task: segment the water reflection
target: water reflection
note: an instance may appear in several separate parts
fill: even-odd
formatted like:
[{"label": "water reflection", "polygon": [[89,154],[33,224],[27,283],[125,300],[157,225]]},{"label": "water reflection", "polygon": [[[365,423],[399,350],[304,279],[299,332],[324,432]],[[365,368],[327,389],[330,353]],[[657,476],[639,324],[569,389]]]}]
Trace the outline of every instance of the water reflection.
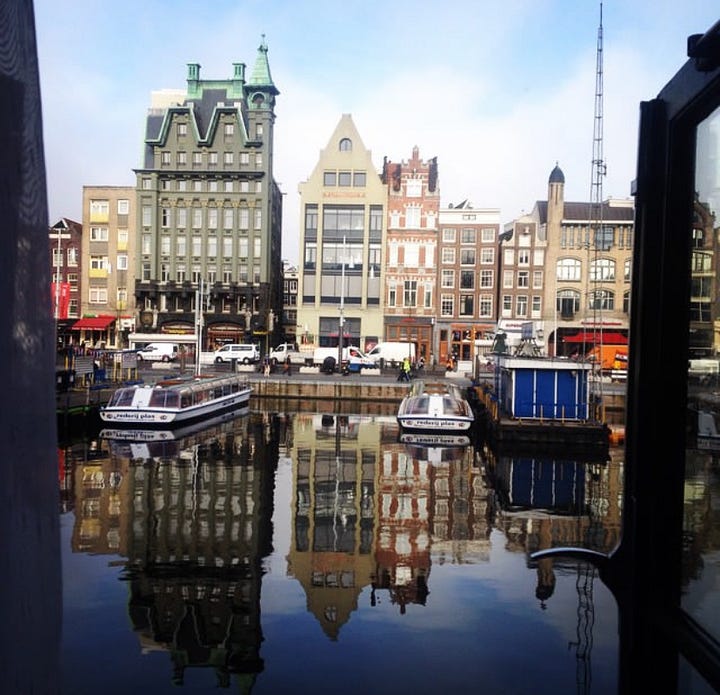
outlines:
[{"label": "water reflection", "polygon": [[[602,647],[593,657],[601,662],[600,691],[613,691],[617,670],[614,604],[606,590],[599,595],[609,622],[598,628],[594,620],[593,570],[576,562],[528,560],[530,552],[557,544],[611,548],[618,536],[620,463],[611,461],[554,460],[500,455],[471,440],[426,441],[401,439],[394,416],[304,413],[279,416],[255,412],[178,435],[106,431],[89,445],[64,449],[61,482],[63,511],[75,510],[71,552],[110,556],[126,589],[127,614],[137,645],[131,668],[117,676],[127,688],[138,683],[159,693],[172,684],[235,687],[241,692],[278,692],[290,686],[293,655],[313,643],[313,654],[302,662],[309,679],[328,681],[313,689],[320,693],[344,683],[344,673],[328,674],[328,658],[344,663],[351,657],[325,654],[316,632],[329,644],[343,644],[356,655],[353,668],[363,670],[370,642],[378,641],[377,621],[394,634],[410,629],[389,652],[372,652],[373,673],[383,673],[382,691],[434,692],[445,681],[462,690],[476,687],[480,668],[489,691],[534,692],[520,671],[482,667],[483,660],[506,665],[517,658],[528,668],[554,672],[543,675],[550,690],[590,692],[593,634],[600,631]],[[560,575],[561,580],[587,585],[570,598],[582,608],[569,613],[570,628],[557,626],[568,598],[558,599],[559,613],[545,623],[531,607],[547,608]],[[430,642],[433,657],[446,665],[439,672],[425,667],[424,676],[408,675],[408,659],[423,661],[428,632],[457,615],[442,644]],[[476,610],[515,614],[524,627],[514,635],[506,634],[511,617],[465,623],[459,613],[473,614]],[[91,674],[86,660],[83,672],[65,671],[65,692],[81,692],[79,685],[108,674]],[[480,639],[486,644],[484,658],[470,664],[454,644]],[[516,650],[530,631],[546,630],[549,638],[531,654]],[[290,649],[277,631],[270,640],[265,631],[279,619],[294,639]],[[145,655],[165,654],[163,673],[150,672]],[[290,469],[288,492],[276,488],[280,461]],[[527,586],[518,567],[508,575],[508,558],[516,556],[531,574]],[[71,608],[66,611],[66,630],[84,629]],[[576,648],[575,662],[563,663],[570,633]],[[294,622],[309,614],[314,625],[299,632]],[[304,597],[292,610],[277,607],[296,595]],[[282,576],[265,574],[272,563],[283,565]],[[366,692],[362,678],[345,692]],[[480,599],[497,583],[491,604]],[[295,692],[312,690],[295,681]],[[462,591],[456,581],[470,582]]]}]

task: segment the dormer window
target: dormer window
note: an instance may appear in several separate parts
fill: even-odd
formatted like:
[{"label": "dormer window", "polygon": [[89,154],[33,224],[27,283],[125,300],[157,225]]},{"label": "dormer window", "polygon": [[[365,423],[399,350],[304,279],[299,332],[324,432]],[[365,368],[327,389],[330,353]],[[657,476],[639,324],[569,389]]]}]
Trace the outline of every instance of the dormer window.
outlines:
[{"label": "dormer window", "polygon": [[342,138],[339,143],[339,151],[347,152],[352,151],[352,141],[348,138]]}]

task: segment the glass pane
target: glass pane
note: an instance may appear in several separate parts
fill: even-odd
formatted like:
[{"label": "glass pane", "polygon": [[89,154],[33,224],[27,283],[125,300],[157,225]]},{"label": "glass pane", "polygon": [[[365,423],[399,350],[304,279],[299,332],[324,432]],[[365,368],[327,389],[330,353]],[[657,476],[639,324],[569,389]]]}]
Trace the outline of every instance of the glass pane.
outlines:
[{"label": "glass pane", "polygon": [[720,638],[720,305],[718,297],[720,265],[718,258],[720,247],[718,240],[718,213],[720,209],[720,108],[705,120],[697,129],[696,190],[691,237],[688,391],[688,410],[696,427],[690,428],[685,465],[683,588],[682,607],[716,638]]}]

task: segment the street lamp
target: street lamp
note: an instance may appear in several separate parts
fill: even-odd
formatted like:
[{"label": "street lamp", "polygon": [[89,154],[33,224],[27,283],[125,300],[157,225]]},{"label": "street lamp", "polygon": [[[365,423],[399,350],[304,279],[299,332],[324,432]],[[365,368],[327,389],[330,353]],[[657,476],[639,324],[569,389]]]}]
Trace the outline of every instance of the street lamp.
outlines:
[{"label": "street lamp", "polygon": [[343,240],[343,247],[341,271],[341,289],[339,313],[338,351],[338,357],[337,366],[339,372],[341,370],[344,342],[344,309],[345,287],[345,275],[346,253],[346,238],[344,235]]}]

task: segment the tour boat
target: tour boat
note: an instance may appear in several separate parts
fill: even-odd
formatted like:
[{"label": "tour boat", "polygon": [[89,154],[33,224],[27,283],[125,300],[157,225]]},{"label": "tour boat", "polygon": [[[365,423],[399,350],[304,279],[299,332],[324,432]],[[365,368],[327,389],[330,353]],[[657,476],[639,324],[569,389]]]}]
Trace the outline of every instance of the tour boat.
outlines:
[{"label": "tour boat", "polygon": [[103,421],[115,425],[131,425],[145,427],[172,427],[211,417],[221,413],[236,410],[248,405],[252,388],[245,377],[235,374],[223,376],[198,376],[165,380],[152,385],[136,385],[123,387],[116,390],[105,407],[99,412]]},{"label": "tour boat", "polygon": [[397,417],[398,423],[405,432],[423,432],[453,434],[468,432],[474,421],[474,414],[470,405],[463,396],[460,388],[452,384],[427,385],[424,381],[416,381],[399,406]]}]

